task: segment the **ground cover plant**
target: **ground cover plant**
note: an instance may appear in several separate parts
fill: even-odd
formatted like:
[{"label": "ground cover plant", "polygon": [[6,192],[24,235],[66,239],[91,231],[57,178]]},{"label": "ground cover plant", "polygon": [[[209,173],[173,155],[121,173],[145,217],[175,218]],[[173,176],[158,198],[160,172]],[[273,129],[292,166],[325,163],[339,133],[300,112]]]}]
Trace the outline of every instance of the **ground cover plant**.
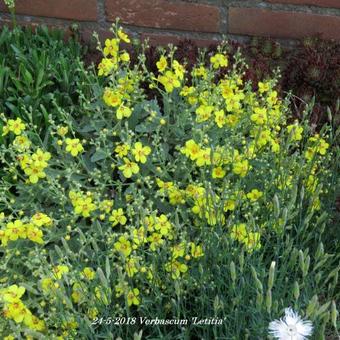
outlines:
[{"label": "ground cover plant", "polygon": [[91,72],[85,70],[82,59],[87,49],[81,46],[77,40],[71,37],[67,39],[61,30],[50,30],[45,26],[37,27],[34,31],[32,28],[15,26],[12,30],[5,26],[1,29],[0,40],[0,112],[4,112],[8,116],[12,115],[25,121],[29,119],[28,110],[31,114],[32,123],[39,127],[41,134],[46,131],[48,124],[48,115],[51,114],[57,121],[59,117],[57,107],[63,107],[76,116],[82,95],[88,95]]},{"label": "ground cover plant", "polygon": [[[0,320],[0,335],[6,339],[213,339],[264,339],[268,337],[268,325],[273,319],[280,318],[289,306],[313,323],[313,339],[337,336],[337,316],[339,249],[336,234],[340,227],[331,221],[334,211],[334,194],[338,179],[336,171],[339,155],[335,142],[339,132],[331,126],[325,126],[317,133],[308,125],[311,107],[307,107],[300,122],[292,121],[288,97],[280,98],[276,89],[278,75],[254,85],[243,80],[246,65],[237,51],[230,60],[227,55],[228,46],[223,44],[209,56],[200,55],[192,70],[175,58],[175,48],[163,50],[151,73],[143,51],[132,66],[128,52],[121,47],[131,40],[117,24],[101,49],[103,58],[98,67],[98,79],[91,78],[91,89],[82,95],[73,108],[54,102],[54,112],[47,115],[44,132],[34,121],[35,111],[23,108],[24,116],[7,111],[1,115],[2,125],[0,196],[0,306],[3,316]],[[146,94],[146,87],[158,94],[154,97]]]}]

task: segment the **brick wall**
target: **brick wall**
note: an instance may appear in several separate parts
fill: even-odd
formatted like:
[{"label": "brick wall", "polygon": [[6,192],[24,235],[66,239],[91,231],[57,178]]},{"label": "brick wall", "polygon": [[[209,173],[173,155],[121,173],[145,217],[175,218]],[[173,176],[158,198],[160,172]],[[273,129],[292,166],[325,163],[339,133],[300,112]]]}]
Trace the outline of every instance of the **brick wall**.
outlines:
[{"label": "brick wall", "polygon": [[[102,37],[106,37],[111,24],[118,16],[129,32],[137,37],[148,38],[152,44],[165,44],[185,38],[193,39],[200,45],[208,45],[213,40],[220,40],[225,36],[245,41],[251,36],[265,36],[291,41],[305,36],[319,34],[325,38],[330,38],[340,40],[340,0],[268,0],[264,1],[256,0],[57,0],[16,0],[17,23],[35,25],[41,23],[53,26],[69,28],[73,23],[77,22],[84,37],[89,38],[93,31],[97,31]],[[4,2],[0,0],[0,23],[10,23],[10,17]]]}]

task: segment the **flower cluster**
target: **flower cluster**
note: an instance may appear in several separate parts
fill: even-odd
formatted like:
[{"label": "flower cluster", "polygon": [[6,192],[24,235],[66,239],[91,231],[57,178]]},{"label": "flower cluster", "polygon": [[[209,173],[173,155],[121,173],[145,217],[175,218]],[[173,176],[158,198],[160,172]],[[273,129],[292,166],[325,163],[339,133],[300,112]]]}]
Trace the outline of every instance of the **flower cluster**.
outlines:
[{"label": "flower cluster", "polygon": [[[8,242],[13,241],[20,239],[28,239],[36,243],[40,244],[44,244],[43,238],[43,234],[42,227],[50,227],[53,223],[51,218],[45,214],[38,212],[32,216],[30,220],[26,223],[25,221],[17,219],[7,223],[5,228],[0,230],[0,238],[2,246],[7,246]],[[5,216],[2,218],[5,219]]]},{"label": "flower cluster", "polygon": [[41,179],[46,177],[45,169],[47,168],[51,155],[49,152],[46,152],[39,148],[37,151],[31,154],[26,153],[21,155],[18,157],[21,168],[28,177],[28,182],[35,184]]},{"label": "flower cluster", "polygon": [[0,302],[3,303],[3,314],[5,318],[14,320],[18,324],[22,323],[30,329],[32,330],[42,332],[45,328],[45,322],[34,316],[21,299],[24,294],[26,290],[23,286],[12,285],[10,287],[4,288],[0,290]]}]

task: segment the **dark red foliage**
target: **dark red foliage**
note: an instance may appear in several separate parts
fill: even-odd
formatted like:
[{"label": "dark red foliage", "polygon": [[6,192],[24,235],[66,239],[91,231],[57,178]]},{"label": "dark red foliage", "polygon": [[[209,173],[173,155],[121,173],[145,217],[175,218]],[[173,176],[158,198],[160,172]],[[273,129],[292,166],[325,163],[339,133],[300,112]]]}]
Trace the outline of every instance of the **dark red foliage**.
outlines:
[{"label": "dark red foliage", "polygon": [[[337,112],[337,101],[340,95],[340,43],[333,41],[323,40],[318,37],[310,37],[301,41],[297,49],[291,52],[287,64],[282,80],[283,88],[290,90],[297,96],[306,102],[310,101],[312,97],[315,97],[315,105],[312,116],[312,124],[321,125],[328,120],[327,107],[329,107],[335,119],[339,119],[339,112]],[[303,103],[296,107],[303,107]]]}]

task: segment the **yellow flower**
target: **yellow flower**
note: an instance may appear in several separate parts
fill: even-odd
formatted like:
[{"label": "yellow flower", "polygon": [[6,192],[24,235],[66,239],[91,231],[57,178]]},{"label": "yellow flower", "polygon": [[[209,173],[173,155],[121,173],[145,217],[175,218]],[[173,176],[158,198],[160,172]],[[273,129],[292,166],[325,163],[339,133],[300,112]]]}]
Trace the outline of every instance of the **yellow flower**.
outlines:
[{"label": "yellow flower", "polygon": [[201,149],[197,157],[196,162],[197,166],[211,165],[211,149],[209,148],[204,148],[206,149]]},{"label": "yellow flower", "polygon": [[128,306],[134,305],[138,305],[140,304],[140,300],[139,295],[140,293],[138,288],[135,288],[131,290],[127,293],[127,298]]},{"label": "yellow flower", "polygon": [[31,162],[31,160],[29,156],[30,155],[25,154],[23,155],[21,155],[17,157],[18,160],[20,164],[20,167],[24,170],[26,169]]},{"label": "yellow flower", "polygon": [[220,110],[215,112],[215,121],[218,127],[221,128],[223,127],[226,122],[226,119],[225,114],[223,110]]},{"label": "yellow flower", "polygon": [[180,95],[185,97],[189,95],[194,93],[195,92],[195,88],[192,86],[189,87],[185,85],[182,89],[180,93]]},{"label": "yellow flower", "polygon": [[17,118],[16,120],[10,119],[8,120],[6,125],[3,128],[3,136],[7,134],[8,132],[12,132],[16,135],[20,135],[25,129],[26,127],[24,123],[22,122],[21,118]]},{"label": "yellow flower", "polygon": [[222,80],[219,86],[221,90],[222,97],[225,99],[229,99],[233,97],[234,95],[233,89],[234,87],[231,83],[230,81],[224,80]]},{"label": "yellow flower", "polygon": [[315,152],[317,152],[321,155],[325,155],[328,148],[329,148],[329,144],[322,138],[321,138],[318,134],[310,138],[309,139],[310,142],[314,143],[314,148]]},{"label": "yellow flower", "polygon": [[225,123],[230,126],[232,127],[236,125],[236,124],[239,120],[239,117],[235,114],[228,114],[225,119]]},{"label": "yellow flower", "polygon": [[137,142],[134,144],[134,148],[132,150],[132,154],[134,155],[135,159],[137,162],[146,163],[147,159],[147,157],[151,152],[151,148],[148,146],[143,146],[141,142]]},{"label": "yellow flower", "polygon": [[277,153],[280,151],[280,146],[278,142],[279,141],[277,141],[273,139],[270,140],[271,146],[271,148],[272,152]]},{"label": "yellow flower", "polygon": [[[126,76],[118,79],[118,84],[119,82],[118,88],[121,93],[129,93],[133,92],[134,88],[134,86],[133,86],[135,81],[134,79],[130,79],[127,74]],[[126,95],[125,95],[126,97],[128,96]]]},{"label": "yellow flower", "polygon": [[185,147],[182,148],[181,151],[184,154],[192,160],[196,160],[199,156],[200,151],[201,151],[200,147],[193,139],[189,140],[185,143]]},{"label": "yellow flower", "polygon": [[117,242],[115,242],[114,247],[115,251],[116,250],[126,257],[128,257],[132,251],[131,242],[124,237],[125,236],[120,236]]},{"label": "yellow flower", "polygon": [[277,94],[278,96],[277,91],[273,90],[275,91],[270,91],[268,94],[268,95],[266,99],[267,103],[272,106],[276,104],[278,101]]},{"label": "yellow flower", "polygon": [[119,38],[124,42],[126,43],[130,43],[130,40],[128,36],[125,32],[123,32],[122,28],[120,28],[117,33]]},{"label": "yellow flower", "polygon": [[305,154],[305,156],[308,161],[312,160],[316,153],[318,153],[321,155],[325,155],[328,148],[329,148],[329,144],[322,138],[317,134],[316,135],[310,138],[309,137],[309,142],[313,143],[313,146],[309,146],[306,151]]},{"label": "yellow flower", "polygon": [[87,312],[87,316],[91,319],[89,320],[93,320],[98,316],[98,312],[99,313],[97,308],[96,307],[92,307],[94,308],[90,308]]},{"label": "yellow flower", "polygon": [[40,166],[39,162],[30,162],[28,166],[24,169],[25,174],[28,176],[29,176],[29,182],[33,184],[37,183],[38,182],[40,178],[45,178],[46,176],[45,172],[43,171],[44,169],[44,167]]},{"label": "yellow flower", "polygon": [[128,52],[125,51],[121,53],[119,58],[121,58],[119,59],[123,62],[127,62],[126,63],[130,61],[130,56]]},{"label": "yellow flower", "polygon": [[114,107],[120,106],[122,102],[122,95],[119,91],[115,91],[110,88],[106,87],[104,91],[103,97],[104,103],[105,101],[106,105]]},{"label": "yellow flower", "polygon": [[196,110],[197,118],[197,122],[203,122],[207,120],[211,117],[212,111],[213,113],[214,107],[212,106],[204,105],[200,105]]},{"label": "yellow flower", "polygon": [[59,136],[63,137],[68,133],[68,129],[69,130],[67,126],[60,126],[59,128],[58,126],[57,133]]},{"label": "yellow flower", "polygon": [[31,144],[31,142],[26,136],[20,135],[18,137],[17,135],[13,142],[13,144],[16,148],[16,149],[20,151],[24,151],[30,148]]},{"label": "yellow flower", "polygon": [[190,197],[194,199],[198,199],[204,196],[205,194],[205,189],[199,186],[191,184],[189,184],[185,190],[186,194]]},{"label": "yellow flower", "polygon": [[302,138],[303,127],[298,125],[298,123],[296,123],[287,126],[287,130],[290,135],[292,140],[295,141],[300,141]]},{"label": "yellow flower", "polygon": [[7,303],[4,310],[4,314],[6,318],[10,318],[14,320],[17,323],[21,323],[24,319],[30,312],[27,308],[23,303],[23,302],[19,300],[8,304]]},{"label": "yellow flower", "polygon": [[127,273],[128,277],[133,277],[137,272],[138,274],[137,263],[138,265],[137,259],[133,258],[131,258],[127,260],[125,267],[125,269]]},{"label": "yellow flower", "polygon": [[54,275],[57,279],[61,279],[63,275],[69,272],[69,270],[68,266],[64,265],[58,265],[54,267],[52,271]]},{"label": "yellow flower", "polygon": [[170,248],[172,253],[172,258],[175,259],[179,257],[183,257],[185,252],[186,246],[184,242],[181,243],[176,245]]},{"label": "yellow flower", "polygon": [[114,203],[113,200],[104,200],[100,203],[99,208],[100,210],[106,212],[104,213],[108,213],[110,212],[112,208]]},{"label": "yellow flower", "polygon": [[132,112],[131,108],[127,107],[128,106],[121,105],[117,110],[117,111],[116,115],[117,119],[121,120],[124,118],[122,117],[129,118],[131,116]]},{"label": "yellow flower", "polygon": [[171,228],[171,224],[168,220],[167,216],[163,214],[158,217],[156,217],[155,226],[154,224],[154,229],[160,232],[161,235],[166,235],[170,232]]},{"label": "yellow flower", "polygon": [[165,267],[166,271],[170,272],[171,274],[172,279],[176,280],[177,279],[180,277],[181,273],[183,273],[187,272],[188,268],[187,265],[184,264],[176,260],[173,260],[173,261],[166,263]]},{"label": "yellow flower", "polygon": [[184,66],[180,64],[177,60],[174,60],[172,66],[178,79],[183,80],[184,76],[185,70]]},{"label": "yellow flower", "polygon": [[145,226],[144,228],[143,226],[138,229],[133,229],[132,233],[133,237],[133,241],[136,245],[140,245],[142,243],[146,243],[147,241],[146,236],[147,232]]},{"label": "yellow flower", "polygon": [[163,192],[170,189],[174,185],[173,182],[165,182],[158,178],[156,178],[156,182],[159,188],[160,188],[160,192]]},{"label": "yellow flower", "polygon": [[247,232],[246,225],[243,223],[235,225],[231,228],[231,232],[230,234],[231,238],[236,240],[239,241],[243,241],[247,236]]},{"label": "yellow flower", "polygon": [[150,248],[153,252],[154,251],[165,242],[164,241],[162,238],[162,235],[159,233],[153,232],[147,239],[150,243]]},{"label": "yellow flower", "polygon": [[168,66],[166,57],[162,56],[161,56],[159,60],[156,64],[158,71],[162,73],[167,67]]},{"label": "yellow flower", "polygon": [[261,248],[260,239],[260,233],[256,232],[249,232],[246,238],[243,239],[243,243],[244,243],[246,247],[248,252],[251,252],[260,248]]},{"label": "yellow flower", "polygon": [[155,220],[156,220],[154,216],[145,216],[143,222],[142,222],[144,227],[149,231],[153,231],[154,230],[153,226],[154,228]]},{"label": "yellow flower", "polygon": [[20,238],[26,238],[26,227],[23,223],[23,222],[19,220],[14,220],[16,221],[7,223],[5,231],[5,235],[9,240],[13,241],[17,240],[20,236]]},{"label": "yellow flower", "polygon": [[95,274],[94,270],[90,267],[85,267],[82,272],[82,273],[86,279],[91,280],[93,280],[95,278]]},{"label": "yellow flower", "polygon": [[32,156],[32,160],[34,161],[36,165],[42,168],[46,168],[48,165],[48,163],[47,163],[50,159],[51,158],[51,154],[49,152],[45,152],[41,149],[38,149]]},{"label": "yellow flower", "polygon": [[127,144],[121,144],[117,145],[114,151],[118,154],[118,156],[122,158],[122,157],[127,155],[129,150],[130,150],[130,146]]},{"label": "yellow flower", "polygon": [[210,62],[212,63],[214,69],[218,69],[220,67],[227,67],[228,65],[228,60],[227,56],[226,56],[222,54],[218,53],[216,54],[210,58]]},{"label": "yellow flower", "polygon": [[109,221],[113,223],[112,224],[113,227],[119,224],[124,225],[126,224],[127,220],[127,219],[124,215],[123,209],[121,208],[120,208],[116,210],[113,210],[111,216],[109,217]]},{"label": "yellow flower", "polygon": [[318,145],[316,147],[317,152],[321,155],[325,155],[327,150],[329,147],[329,145],[324,139],[320,138],[319,141]]},{"label": "yellow flower", "polygon": [[171,204],[175,205],[180,204],[185,204],[184,195],[183,191],[176,187],[171,187],[168,191],[169,200]]},{"label": "yellow flower", "polygon": [[[78,328],[78,324],[75,320],[74,317],[71,317],[67,319],[62,321],[62,328],[65,329],[70,330]],[[65,336],[69,334],[67,332],[66,335],[64,331]]]},{"label": "yellow flower", "polygon": [[254,189],[246,195],[249,200],[253,202],[257,201],[257,200],[263,196],[263,192],[260,191],[256,189]]},{"label": "yellow flower", "polygon": [[225,175],[225,170],[220,166],[218,167],[213,169],[212,174],[212,178],[223,178]]},{"label": "yellow flower", "polygon": [[26,227],[27,238],[34,242],[41,244],[45,243],[44,242],[42,238],[43,236],[43,232],[37,227],[30,224],[29,223]]},{"label": "yellow flower", "polygon": [[72,299],[75,303],[79,303],[82,299],[84,296],[82,287],[80,283],[76,282],[73,285],[72,289],[72,293],[71,295]]},{"label": "yellow flower", "polygon": [[128,291],[128,283],[124,281],[123,281],[119,283],[115,286],[115,292],[116,292],[115,296],[118,298]]},{"label": "yellow flower", "polygon": [[232,111],[236,112],[240,112],[241,106],[241,99],[244,97],[239,93],[233,95],[227,99],[226,100],[226,108],[227,112],[232,112]]},{"label": "yellow flower", "polygon": [[22,296],[23,296],[25,292],[25,288],[21,286],[13,285],[10,286],[0,291],[0,297],[2,298],[5,303],[10,303],[19,301]]},{"label": "yellow flower", "polygon": [[248,161],[248,160],[237,161],[233,166],[233,172],[236,174],[242,176],[240,177],[245,177],[250,167]]},{"label": "yellow flower", "polygon": [[99,64],[98,67],[98,75],[101,76],[107,76],[111,71],[117,67],[117,61],[114,59],[116,58],[103,58]]},{"label": "yellow flower", "polygon": [[77,213],[75,214],[83,215],[83,217],[89,217],[92,211],[96,210],[97,209],[96,205],[92,202],[92,198],[91,197],[87,197],[81,201],[78,201],[76,205],[74,211]]},{"label": "yellow flower", "polygon": [[259,91],[261,94],[265,92],[268,92],[270,89],[270,83],[268,82],[258,82],[258,85]]},{"label": "yellow flower", "polygon": [[254,112],[250,117],[252,121],[259,125],[262,125],[267,122],[267,112],[266,108],[255,107]]},{"label": "yellow flower", "polygon": [[202,64],[201,66],[197,67],[194,68],[192,72],[193,76],[196,77],[203,77],[201,78],[206,79],[207,75],[207,71]]},{"label": "yellow flower", "polygon": [[118,39],[107,39],[105,40],[104,55],[106,56],[111,55],[115,57],[119,50],[119,43]]},{"label": "yellow flower", "polygon": [[308,147],[305,153],[305,157],[308,161],[312,160],[313,156],[314,158],[315,153],[315,149],[311,147]]},{"label": "yellow flower", "polygon": [[[33,330],[38,331],[43,331],[46,327],[45,322],[42,320],[41,320],[35,316],[28,312],[24,319],[24,322],[27,327]],[[25,338],[28,340],[27,337]],[[33,340],[33,337],[32,338]]]},{"label": "yellow flower", "polygon": [[191,256],[194,258],[198,258],[204,256],[204,254],[203,250],[202,245],[196,245],[192,242],[190,243],[191,249]]},{"label": "yellow flower", "polygon": [[58,287],[58,284],[55,284],[53,280],[50,278],[49,278],[46,277],[41,280],[41,286],[42,290],[46,293],[48,293],[54,290]]},{"label": "yellow flower", "polygon": [[34,225],[38,227],[45,226],[50,226],[52,223],[52,219],[47,215],[43,213],[38,212],[32,216],[31,221]]},{"label": "yellow flower", "polygon": [[73,157],[75,157],[80,153],[84,151],[84,149],[79,139],[78,138],[74,139],[67,138],[66,141],[66,151],[70,153]]},{"label": "yellow flower", "polygon": [[133,174],[137,174],[139,171],[139,167],[137,164],[137,163],[130,161],[128,158],[124,157],[124,165],[119,166],[119,171],[120,169],[123,173],[124,177],[129,178],[131,178]]},{"label": "yellow flower", "polygon": [[166,92],[170,93],[176,88],[180,87],[180,82],[176,75],[171,71],[166,71],[164,75],[160,75],[158,76],[158,80],[164,87],[166,91]]}]

